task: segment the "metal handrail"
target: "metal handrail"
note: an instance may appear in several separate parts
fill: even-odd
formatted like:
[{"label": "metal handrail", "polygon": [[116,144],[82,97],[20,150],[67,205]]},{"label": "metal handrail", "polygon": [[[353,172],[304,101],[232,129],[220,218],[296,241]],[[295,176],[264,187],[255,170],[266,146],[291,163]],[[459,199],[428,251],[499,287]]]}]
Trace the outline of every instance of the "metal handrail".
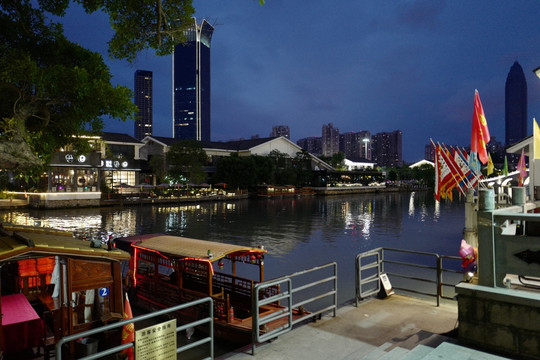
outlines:
[{"label": "metal handrail", "polygon": [[[78,333],[64,337],[56,344],[56,354],[55,358],[62,359],[62,348],[64,344],[83,338],[134,323],[170,313],[178,311],[205,303],[208,303],[208,316],[189,323],[185,323],[175,329],[177,333],[186,329],[200,325],[209,324],[209,332],[208,336],[197,341],[177,348],[177,354],[198,346],[209,344],[210,357],[204,359],[214,359],[214,333],[213,328],[214,322],[214,312],[213,299],[210,297],[200,299],[147,314],[124,320],[97,328]],[[135,343],[132,342],[116,346],[82,358],[79,360],[88,360],[97,359],[114,354],[126,349],[133,348]]]},{"label": "metal handrail", "polygon": [[[454,297],[445,296],[444,287],[455,287],[455,283],[443,282],[443,273],[461,273],[459,271],[443,267],[443,259],[450,260],[462,260],[460,257],[454,256],[441,255],[434,253],[410,250],[380,247],[357,255],[355,264],[356,270],[356,291],[355,298],[357,307],[360,300],[380,292],[380,274],[385,273],[390,277],[394,277],[427,283],[435,284],[437,289],[435,294],[411,288],[392,287],[397,290],[401,290],[426,296],[431,296],[436,298],[437,306],[440,306],[440,298],[454,300]],[[391,264],[406,267],[410,267],[418,269],[431,270],[436,272],[436,280],[422,277],[408,275],[403,273],[385,272],[385,266]],[[423,257],[430,257],[434,259],[434,264],[430,265],[387,259],[384,254],[390,252],[419,255]],[[367,264],[363,264],[364,259],[371,259],[376,256],[375,260]],[[364,291],[364,288],[374,282],[376,286]],[[366,276],[362,275],[367,272],[370,274]]]},{"label": "metal handrail", "polygon": [[[313,318],[331,310],[334,318],[337,313],[337,263],[333,262],[325,265],[319,266],[261,283],[255,284],[252,290],[252,355],[255,355],[256,347],[256,343],[258,343],[271,340],[291,330],[294,325],[303,321],[309,318]],[[293,279],[303,275],[323,270],[332,267],[333,275],[299,286],[293,287]],[[332,298],[332,304],[326,307],[319,309],[312,309],[293,321],[293,310],[303,306],[328,297]],[[326,283],[332,283],[332,290],[322,293],[318,293],[305,300],[294,302],[293,295],[305,291],[314,287]],[[283,307],[283,309],[267,316],[259,317],[259,308],[266,304],[277,302],[278,300]],[[264,334],[258,330],[268,322],[287,317],[287,323]],[[271,297],[261,298],[259,296],[266,288],[278,286],[282,289],[280,293]]]}]

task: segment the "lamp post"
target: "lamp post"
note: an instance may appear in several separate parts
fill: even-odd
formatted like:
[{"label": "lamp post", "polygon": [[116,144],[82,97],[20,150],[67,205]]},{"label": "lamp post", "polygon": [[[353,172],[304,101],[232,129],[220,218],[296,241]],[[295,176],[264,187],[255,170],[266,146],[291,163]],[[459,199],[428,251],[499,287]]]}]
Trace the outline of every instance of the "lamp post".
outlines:
[{"label": "lamp post", "polygon": [[370,141],[370,139],[369,138],[365,138],[363,139],[365,151],[365,157],[368,161],[369,160],[368,155],[368,144]]}]

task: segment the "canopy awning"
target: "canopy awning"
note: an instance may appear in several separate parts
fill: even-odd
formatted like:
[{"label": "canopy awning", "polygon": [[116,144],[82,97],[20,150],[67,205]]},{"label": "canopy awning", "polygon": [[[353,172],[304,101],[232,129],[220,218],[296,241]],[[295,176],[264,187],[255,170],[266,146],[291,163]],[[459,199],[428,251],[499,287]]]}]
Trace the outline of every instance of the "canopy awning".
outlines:
[{"label": "canopy awning", "polygon": [[13,259],[35,256],[64,255],[79,257],[98,257],[103,259],[107,259],[121,261],[129,259],[129,253],[118,249],[108,250],[103,247],[90,247],[91,242],[74,238],[72,233],[68,232],[45,228],[7,225],[3,224],[0,228],[0,262]]},{"label": "canopy awning", "polygon": [[264,254],[266,250],[256,247],[256,248],[231,244],[203,240],[184,237],[156,234],[155,236],[143,235],[139,237],[135,236],[115,240],[130,242],[134,247],[158,252],[164,255],[180,258],[195,258],[216,261],[228,255],[241,256],[249,254]]}]

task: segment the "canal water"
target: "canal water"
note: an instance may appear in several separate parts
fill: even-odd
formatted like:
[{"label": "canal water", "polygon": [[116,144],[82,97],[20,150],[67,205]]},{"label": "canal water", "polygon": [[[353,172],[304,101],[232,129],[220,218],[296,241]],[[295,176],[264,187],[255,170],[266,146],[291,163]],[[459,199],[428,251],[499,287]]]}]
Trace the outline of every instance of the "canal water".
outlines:
[{"label": "canal water", "polygon": [[430,191],[404,193],[381,193],[317,197],[270,199],[252,199],[192,204],[149,205],[114,207],[71,209],[39,210],[32,209],[0,211],[0,222],[51,227],[75,232],[79,236],[106,239],[110,236],[116,237],[136,234],[161,233],[253,246],[263,245],[268,251],[265,261],[265,279],[271,279],[333,262],[338,263],[338,302],[342,304],[354,298],[355,257],[359,253],[379,247],[386,247],[415,250],[457,256],[464,226],[464,204],[458,200],[436,204]]}]

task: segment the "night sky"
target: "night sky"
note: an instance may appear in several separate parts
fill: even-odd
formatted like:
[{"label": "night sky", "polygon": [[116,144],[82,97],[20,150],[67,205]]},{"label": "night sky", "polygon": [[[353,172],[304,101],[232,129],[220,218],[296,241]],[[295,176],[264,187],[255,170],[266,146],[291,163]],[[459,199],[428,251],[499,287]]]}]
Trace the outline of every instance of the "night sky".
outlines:
[{"label": "night sky", "polygon": [[[540,1],[464,1],[321,1],[267,0],[263,7],[258,0],[194,0],[197,22],[206,19],[215,26],[211,49],[212,103],[212,141],[269,136],[273,125],[289,125],[293,142],[304,137],[321,135],[322,124],[332,123],[342,132],[368,130],[374,133],[398,130],[403,131],[403,159],[409,163],[423,159],[424,147],[431,139],[450,145],[469,146],[475,88],[479,91],[491,135],[504,143],[504,94],[506,77],[515,60],[522,66],[528,83],[529,115],[528,134],[532,133],[532,117],[540,118],[540,80],[532,72],[540,63]],[[136,69],[153,71],[154,80],[154,136],[172,136],[172,109],[171,56],[158,58],[151,52],[143,53],[132,63],[109,60],[107,53],[107,43],[112,33],[107,17],[97,14],[89,16],[73,5],[63,20],[67,37],[94,51],[102,53],[113,75],[113,83],[133,88],[133,76]],[[108,119],[105,130],[133,134],[133,125]]]}]

